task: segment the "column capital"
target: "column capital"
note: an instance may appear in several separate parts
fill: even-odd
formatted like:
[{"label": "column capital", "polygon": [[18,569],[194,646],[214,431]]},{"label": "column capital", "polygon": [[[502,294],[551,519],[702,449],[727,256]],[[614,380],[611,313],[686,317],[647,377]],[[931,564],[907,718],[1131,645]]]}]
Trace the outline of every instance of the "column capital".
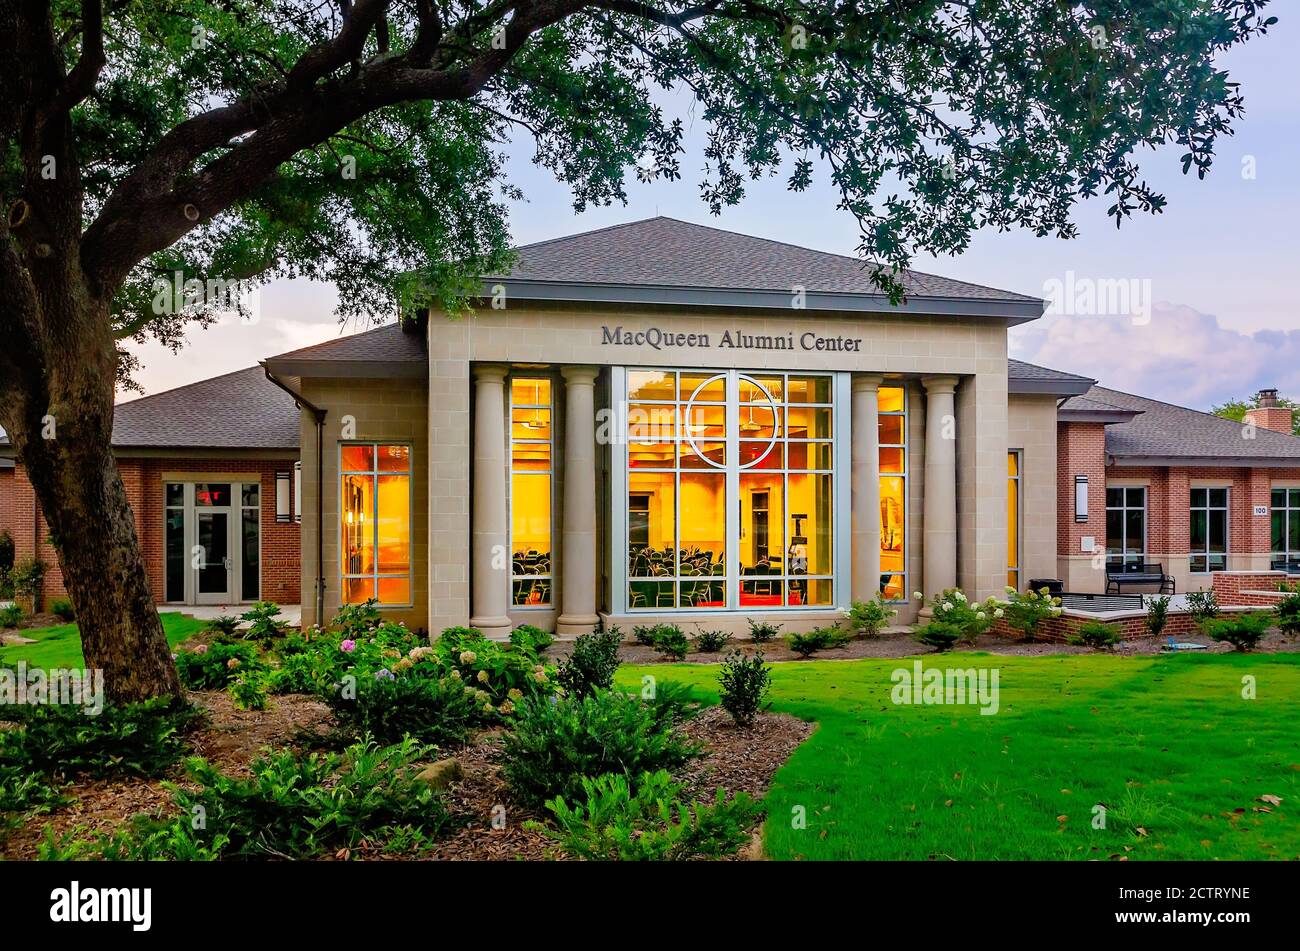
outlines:
[{"label": "column capital", "polygon": [[482,363],[474,365],[472,370],[474,381],[479,382],[492,382],[503,383],[508,373],[508,367],[501,364]]},{"label": "column capital", "polygon": [[853,373],[851,380],[851,387],[853,392],[872,390],[876,390],[881,386],[884,381],[884,375],[873,373]]},{"label": "column capital", "polygon": [[954,393],[959,381],[958,376],[948,375],[928,375],[922,377],[922,383],[928,395],[937,395]]},{"label": "column capital", "polygon": [[599,367],[575,365],[562,367],[560,372],[567,385],[593,385],[599,371]]}]

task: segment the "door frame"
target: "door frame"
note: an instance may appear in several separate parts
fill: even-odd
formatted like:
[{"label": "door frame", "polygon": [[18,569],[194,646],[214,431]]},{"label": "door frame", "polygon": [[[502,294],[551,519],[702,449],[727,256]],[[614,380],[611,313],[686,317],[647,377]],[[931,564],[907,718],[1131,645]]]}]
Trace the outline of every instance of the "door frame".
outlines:
[{"label": "door frame", "polygon": [[[258,593],[262,593],[263,573],[264,529],[262,511],[266,503],[266,490],[262,476],[255,473],[194,473],[164,472],[162,476],[163,581],[163,595],[166,596],[166,522],[167,518],[166,489],[167,484],[180,484],[183,488],[183,539],[185,562],[183,601],[171,600],[163,603],[190,605],[218,605],[252,603],[243,599],[242,583],[243,573],[243,485],[258,485]],[[227,516],[229,568],[225,595],[200,594],[198,590],[198,569],[193,565],[198,531],[198,516],[199,512],[224,512]],[[199,506],[195,504],[195,484],[230,484],[230,503],[225,506]]]},{"label": "door frame", "polygon": [[[243,575],[236,569],[242,567],[236,563],[243,557],[235,533],[235,525],[239,520],[233,515],[239,508],[233,505],[217,506],[195,506],[193,508],[193,528],[194,536],[190,549],[192,554],[190,571],[193,584],[193,604],[198,605],[220,605],[239,603],[239,596],[236,592],[236,578]],[[227,554],[225,558],[226,585],[223,592],[201,592],[200,587],[200,576],[205,566],[194,566],[193,559],[198,553],[198,525],[203,516],[225,516]],[[231,499],[240,483],[231,483]]]}]

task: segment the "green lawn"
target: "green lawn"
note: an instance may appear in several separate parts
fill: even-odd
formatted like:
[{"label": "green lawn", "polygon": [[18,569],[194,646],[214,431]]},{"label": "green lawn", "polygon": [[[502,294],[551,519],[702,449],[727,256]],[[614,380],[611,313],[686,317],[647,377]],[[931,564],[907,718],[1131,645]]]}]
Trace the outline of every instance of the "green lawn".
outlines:
[{"label": "green lawn", "polygon": [[[943,667],[986,667],[999,669],[1000,709],[996,715],[981,717],[976,706],[910,706],[891,703],[891,672],[912,660],[814,661],[774,665],[773,707],[820,725],[777,774],[766,802],[765,851],[777,859],[1243,859],[1300,858],[1300,655],[1192,655],[1134,658],[1095,655],[1012,657],[964,653],[925,661]],[[619,682],[639,686],[643,675],[694,683],[711,693],[717,666],[663,665],[622,668]],[[1242,677],[1255,677],[1258,699],[1242,699]],[[1106,804],[1106,829],[1093,829],[1093,805]],[[1282,797],[1280,806],[1258,801],[1264,795]],[[796,828],[795,816],[806,813],[806,828]]]},{"label": "green lawn", "polygon": [[[71,668],[84,666],[79,630],[75,623],[16,631],[20,635],[37,640],[34,644],[0,647],[0,662],[15,664],[25,660],[28,665],[45,668]],[[175,612],[160,613],[169,644],[173,646],[200,631],[206,622]]]}]

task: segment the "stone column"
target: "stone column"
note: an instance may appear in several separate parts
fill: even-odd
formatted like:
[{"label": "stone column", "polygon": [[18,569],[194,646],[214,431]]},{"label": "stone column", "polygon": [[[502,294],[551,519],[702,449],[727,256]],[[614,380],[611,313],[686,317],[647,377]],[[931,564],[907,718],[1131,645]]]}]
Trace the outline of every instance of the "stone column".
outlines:
[{"label": "stone column", "polygon": [[880,591],[881,559],[881,529],[879,451],[879,412],[878,389],[883,379],[881,375],[859,374],[852,378],[851,417],[852,423],[851,458],[852,501],[852,555],[851,596],[854,601],[871,601]]},{"label": "stone column", "polygon": [[565,382],[565,422],[563,456],[563,520],[560,571],[561,613],[557,620],[557,633],[563,635],[588,634],[597,622],[596,577],[597,538],[596,519],[596,465],[594,385],[598,370],[589,366],[564,367],[561,372]]},{"label": "stone column", "polygon": [[932,596],[957,584],[957,480],[955,391],[958,380],[952,376],[923,377],[927,398],[924,474],[923,531],[923,591],[928,602]]},{"label": "stone column", "polygon": [[472,595],[470,624],[491,637],[506,637],[512,626],[508,613],[510,590],[509,530],[507,512],[507,474],[504,384],[507,370],[503,366],[486,364],[473,367],[475,398],[474,410],[471,550]]}]

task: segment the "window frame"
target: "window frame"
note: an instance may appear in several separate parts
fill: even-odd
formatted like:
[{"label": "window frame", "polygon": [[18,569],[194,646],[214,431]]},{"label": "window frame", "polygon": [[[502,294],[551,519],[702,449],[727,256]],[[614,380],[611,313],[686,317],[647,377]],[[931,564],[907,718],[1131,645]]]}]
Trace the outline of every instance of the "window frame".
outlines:
[{"label": "window frame", "polygon": [[[909,429],[911,420],[909,411],[910,393],[904,380],[881,383],[877,389],[877,418],[875,422],[878,432],[881,417],[901,417],[901,443],[884,443],[877,440],[877,454],[882,449],[900,448],[902,457],[902,470],[897,473],[879,471],[879,457],[877,461],[879,494],[887,477],[901,479],[901,492],[903,503],[902,521],[903,525],[902,570],[898,572],[885,572],[882,567],[879,591],[883,594],[886,577],[898,574],[901,578],[901,596],[896,599],[885,599],[886,604],[906,604],[910,599],[909,579],[911,575],[909,568],[909,560],[911,548],[911,518]],[[879,411],[879,391],[887,388],[901,390],[903,408],[899,411]]]},{"label": "window frame", "polygon": [[[1216,571],[1227,570],[1228,560],[1231,553],[1231,512],[1232,494],[1230,485],[1191,486],[1189,490],[1189,521],[1188,525],[1189,551],[1189,573],[1196,575],[1209,575]],[[1211,534],[1210,523],[1211,514],[1220,512],[1223,516],[1224,549],[1221,554],[1209,550]],[[1198,511],[1204,512],[1206,519],[1206,529],[1203,549],[1194,548],[1191,540],[1193,514]],[[1225,500],[1222,506],[1210,505],[1210,493],[1223,490]],[[1194,504],[1193,499],[1198,492],[1205,492],[1205,503],[1201,505]],[[1221,568],[1212,567],[1210,559],[1219,556],[1224,560]],[[1195,565],[1198,556],[1204,558],[1204,567],[1199,569]]]},{"label": "window frame", "polygon": [[[1105,537],[1107,566],[1116,565],[1123,566],[1135,560],[1140,563],[1146,563],[1149,551],[1149,512],[1150,494],[1148,485],[1115,485],[1107,484],[1106,489],[1106,533]],[[1127,513],[1131,511],[1142,511],[1142,544],[1140,552],[1130,554],[1127,550],[1129,541]],[[1109,519],[1112,511],[1121,511],[1122,543],[1119,555],[1112,555],[1110,549]],[[1142,504],[1139,508],[1128,505],[1128,493],[1135,490],[1142,492]],[[1116,506],[1111,504],[1110,493],[1116,491],[1122,492],[1123,504]]]},{"label": "window frame", "polygon": [[[339,499],[338,526],[338,537],[339,548],[335,563],[339,581],[340,605],[355,603],[344,600],[345,580],[353,578],[370,578],[374,583],[374,598],[378,598],[378,579],[383,578],[407,578],[410,599],[404,603],[384,603],[377,600],[376,607],[381,610],[396,610],[409,609],[415,606],[414,458],[413,442],[400,440],[342,440],[337,443],[335,492]],[[342,569],[342,556],[345,549],[342,497],[343,478],[349,475],[370,475],[374,480],[372,527],[375,556],[375,570],[367,574],[346,573]],[[379,571],[378,519],[378,479],[379,475],[406,475],[408,488],[408,571],[404,574]],[[378,464],[380,446],[407,448],[408,465],[406,471],[379,470]],[[369,446],[373,451],[373,462],[370,471],[343,468],[343,455],[346,447]]]},{"label": "window frame", "polygon": [[[609,554],[612,613],[641,615],[670,614],[746,615],[757,611],[777,613],[802,612],[829,614],[847,609],[851,574],[850,480],[842,474],[850,471],[849,406],[850,374],[840,371],[731,367],[653,366],[612,366],[610,375],[611,395],[618,423],[613,439],[611,544]],[[681,474],[716,472],[724,475],[727,497],[725,524],[726,563],[721,577],[725,586],[727,607],[675,606],[681,590],[674,588],[674,607],[630,606],[628,583],[629,474],[635,472],[673,472],[678,499]],[[831,582],[831,604],[762,606],[740,605],[741,576],[740,571],[740,513],[738,504],[741,473],[750,471],[782,475],[783,494],[788,497],[790,475],[831,475],[830,572],[791,576],[786,569],[781,575],[763,576],[783,584],[783,597],[788,598],[786,586],[790,580]],[[787,457],[777,469],[739,468],[739,418],[744,406],[738,396],[741,376],[762,379],[780,375],[786,387],[789,377],[823,377],[829,380],[831,401],[795,405],[830,409],[831,435],[827,438],[790,439],[785,432],[786,415],[772,451],[784,452],[788,443],[830,443],[831,464],[827,467],[789,470]],[[680,374],[704,377],[724,376],[725,386],[727,464],[723,467],[681,469],[675,458],[673,467],[629,469],[630,444],[647,440],[628,438],[629,407],[633,404],[684,407],[688,401],[680,396]],[[660,372],[674,375],[674,398],[670,399],[628,399],[629,372]],[[680,510],[674,501],[674,548],[680,550]],[[782,508],[782,538],[785,543],[790,515],[787,505]],[[684,579],[675,571],[673,575],[652,579],[680,585]],[[687,442],[675,423],[673,443]],[[791,406],[785,393],[778,405],[784,410]]]},{"label": "window frame", "polygon": [[[1008,474],[1008,502],[1013,491],[1015,495],[1015,553],[1016,565],[1007,565],[1007,583],[1019,592],[1024,581],[1024,493],[1023,489],[1024,449],[1008,449],[1008,460],[1015,458],[1015,476]],[[1011,520],[1008,518],[1008,528],[1011,529]],[[1010,580],[1014,573],[1015,583]]]},{"label": "window frame", "polygon": [[[510,611],[557,611],[559,603],[556,532],[557,476],[556,458],[558,417],[556,399],[560,387],[552,374],[522,372],[509,374],[505,382],[506,394],[506,425],[508,444],[507,467],[507,482],[509,489],[507,501],[508,550],[511,557],[508,597]],[[518,470],[522,473],[548,476],[550,500],[550,571],[542,575],[515,575],[513,558],[514,548],[514,449],[516,445],[548,445],[550,463],[544,473],[539,470]],[[513,433],[513,416],[515,408],[526,409],[546,409],[550,415],[550,436],[544,440],[516,439]],[[533,380],[547,382],[550,394],[550,403],[514,403],[513,383]],[[514,603],[514,585],[517,580],[548,581],[549,594],[546,603]]]},{"label": "window frame", "polygon": [[[1270,503],[1269,507],[1271,560],[1288,559],[1300,555],[1300,548],[1293,549],[1290,544],[1291,533],[1290,522],[1292,517],[1300,518],[1300,484],[1289,483],[1287,484],[1270,486]],[[1278,512],[1282,512],[1282,549],[1274,549],[1272,543],[1272,522]],[[1274,498],[1277,493],[1282,493],[1283,505],[1280,507],[1275,504]],[[1292,504],[1293,498],[1296,504]]]}]

